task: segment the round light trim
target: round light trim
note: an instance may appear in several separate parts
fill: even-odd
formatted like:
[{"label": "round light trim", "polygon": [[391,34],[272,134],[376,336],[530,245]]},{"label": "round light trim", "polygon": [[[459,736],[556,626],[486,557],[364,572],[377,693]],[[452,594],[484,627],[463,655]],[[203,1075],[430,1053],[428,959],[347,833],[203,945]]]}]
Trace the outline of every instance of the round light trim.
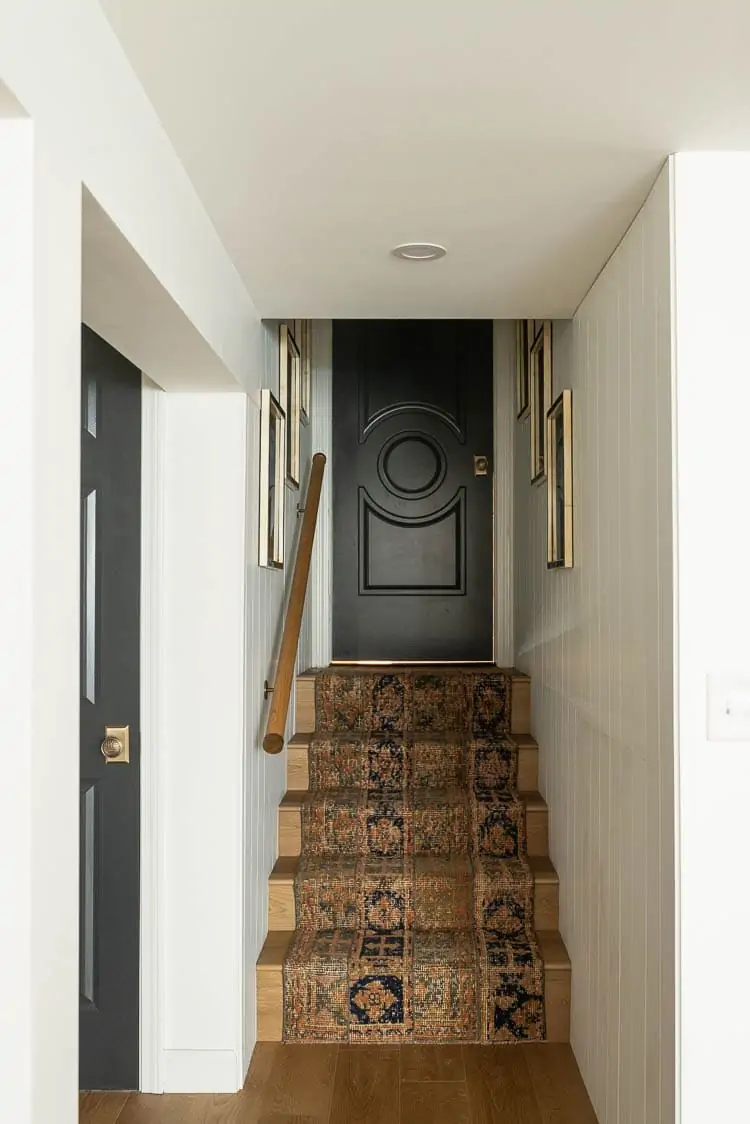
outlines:
[{"label": "round light trim", "polygon": [[438,244],[428,243],[407,243],[396,246],[391,252],[394,256],[404,260],[413,261],[429,261],[436,260],[445,256],[447,251],[444,247]]}]

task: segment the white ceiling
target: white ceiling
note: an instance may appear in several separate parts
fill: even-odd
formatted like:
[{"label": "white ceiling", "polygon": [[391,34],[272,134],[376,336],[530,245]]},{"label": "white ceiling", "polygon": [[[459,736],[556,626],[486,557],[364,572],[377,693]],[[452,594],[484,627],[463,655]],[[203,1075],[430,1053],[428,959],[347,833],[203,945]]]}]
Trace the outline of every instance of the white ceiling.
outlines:
[{"label": "white ceiling", "polygon": [[[570,316],[640,206],[667,153],[682,149],[750,149],[750,4],[745,0],[304,0],[100,0],[262,316],[461,317]],[[406,263],[389,257],[390,247],[404,241],[436,241],[448,247],[448,257],[434,263]]]}]

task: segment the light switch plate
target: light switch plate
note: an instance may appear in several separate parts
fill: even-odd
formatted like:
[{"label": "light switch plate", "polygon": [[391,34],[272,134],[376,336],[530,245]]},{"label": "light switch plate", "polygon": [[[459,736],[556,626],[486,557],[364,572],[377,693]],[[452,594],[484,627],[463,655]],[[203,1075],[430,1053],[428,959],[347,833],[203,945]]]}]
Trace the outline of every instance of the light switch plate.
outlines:
[{"label": "light switch plate", "polygon": [[750,673],[728,672],[718,672],[707,675],[707,736],[709,741],[750,741]]}]

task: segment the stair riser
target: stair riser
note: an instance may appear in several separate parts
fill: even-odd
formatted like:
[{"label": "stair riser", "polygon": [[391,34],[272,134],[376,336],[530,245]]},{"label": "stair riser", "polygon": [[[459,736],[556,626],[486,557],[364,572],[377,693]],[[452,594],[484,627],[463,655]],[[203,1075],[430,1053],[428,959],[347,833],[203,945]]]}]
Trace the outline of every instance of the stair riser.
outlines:
[{"label": "stair riser", "polygon": [[[287,791],[309,791],[309,765],[308,748],[306,744],[293,743],[288,746],[287,765]],[[517,788],[522,791],[534,791],[538,786],[538,750],[536,746],[518,745],[518,771]]]},{"label": "stair riser", "polygon": [[[283,970],[280,964],[277,969],[257,969],[258,1032],[258,1041],[278,1042],[282,1040],[283,1004]],[[545,995],[546,1041],[561,1043],[569,1041],[571,974],[569,970],[557,969],[545,969]]]},{"label": "stair riser", "polygon": [[[292,931],[296,926],[296,913],[293,881],[288,880],[272,880],[269,885],[269,930],[274,931]],[[534,924],[536,929],[558,929],[559,888],[556,883],[535,883],[534,896]]]},{"label": "stair riser", "polygon": [[[279,810],[278,830],[279,836],[278,854],[283,857],[301,855],[301,810],[297,807],[286,807],[282,805]],[[543,809],[528,808],[526,813],[527,853],[532,856],[548,856],[548,811],[545,806]]]},{"label": "stair riser", "polygon": [[[301,733],[311,733],[316,729],[315,712],[315,676],[299,676],[296,681],[295,729]],[[514,678],[512,679],[511,700],[511,714],[510,733],[530,733],[530,682],[526,677]]]}]

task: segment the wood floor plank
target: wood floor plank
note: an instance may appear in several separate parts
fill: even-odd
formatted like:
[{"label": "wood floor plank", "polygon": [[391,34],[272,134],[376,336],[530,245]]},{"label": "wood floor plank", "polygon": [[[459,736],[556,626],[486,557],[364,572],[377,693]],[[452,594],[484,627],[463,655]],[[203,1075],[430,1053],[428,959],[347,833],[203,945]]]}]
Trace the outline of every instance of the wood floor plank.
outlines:
[{"label": "wood floor plank", "polygon": [[488,1046],[463,1046],[467,1086],[472,1116],[472,1124],[544,1124],[536,1099],[530,1075],[522,1051],[516,1046]]},{"label": "wood floor plank", "polygon": [[432,1045],[415,1044],[400,1046],[400,1076],[402,1082],[466,1081],[463,1055],[461,1046],[455,1045],[436,1046]]},{"label": "wood floor plank", "polygon": [[261,1118],[298,1115],[328,1120],[335,1078],[339,1048],[338,1044],[284,1044],[274,1055],[261,1100]]},{"label": "wood floor plank", "polygon": [[399,1046],[364,1046],[340,1046],[330,1118],[330,1124],[395,1124],[399,1119],[400,1094]]},{"label": "wood floor plank", "polygon": [[265,1086],[269,1080],[278,1055],[284,1050],[280,1042],[269,1042],[257,1041],[254,1049],[244,1086],[245,1092],[253,1092],[262,1093]]},{"label": "wood floor plank", "polygon": [[241,1096],[200,1094],[131,1094],[116,1124],[247,1124],[254,1124],[252,1116],[246,1118],[242,1114]]},{"label": "wood floor plank", "polygon": [[[258,1118],[257,1124],[328,1124],[328,1118],[314,1117],[296,1114],[274,1114],[270,1115],[265,1115]],[[243,1118],[242,1124],[244,1124]]]},{"label": "wood floor plank", "polygon": [[596,1124],[596,1118],[570,1046],[547,1043],[512,1046],[371,1046],[301,1045],[261,1042],[256,1046],[244,1088],[237,1096],[207,1096],[86,1093],[80,1097],[80,1124],[350,1124],[421,1124],[422,1120],[433,1124],[584,1124]]},{"label": "wood floor plank", "polygon": [[543,1124],[597,1124],[597,1119],[571,1048],[568,1044],[539,1043],[521,1046],[526,1062]]},{"label": "wood floor plank", "polygon": [[470,1106],[466,1083],[462,1081],[417,1081],[413,1082],[402,1082],[400,1092],[401,1103],[399,1120],[401,1124],[472,1124]]},{"label": "wood floor plank", "polygon": [[130,1094],[126,1092],[85,1092],[79,1096],[79,1124],[115,1124],[118,1120]]}]

